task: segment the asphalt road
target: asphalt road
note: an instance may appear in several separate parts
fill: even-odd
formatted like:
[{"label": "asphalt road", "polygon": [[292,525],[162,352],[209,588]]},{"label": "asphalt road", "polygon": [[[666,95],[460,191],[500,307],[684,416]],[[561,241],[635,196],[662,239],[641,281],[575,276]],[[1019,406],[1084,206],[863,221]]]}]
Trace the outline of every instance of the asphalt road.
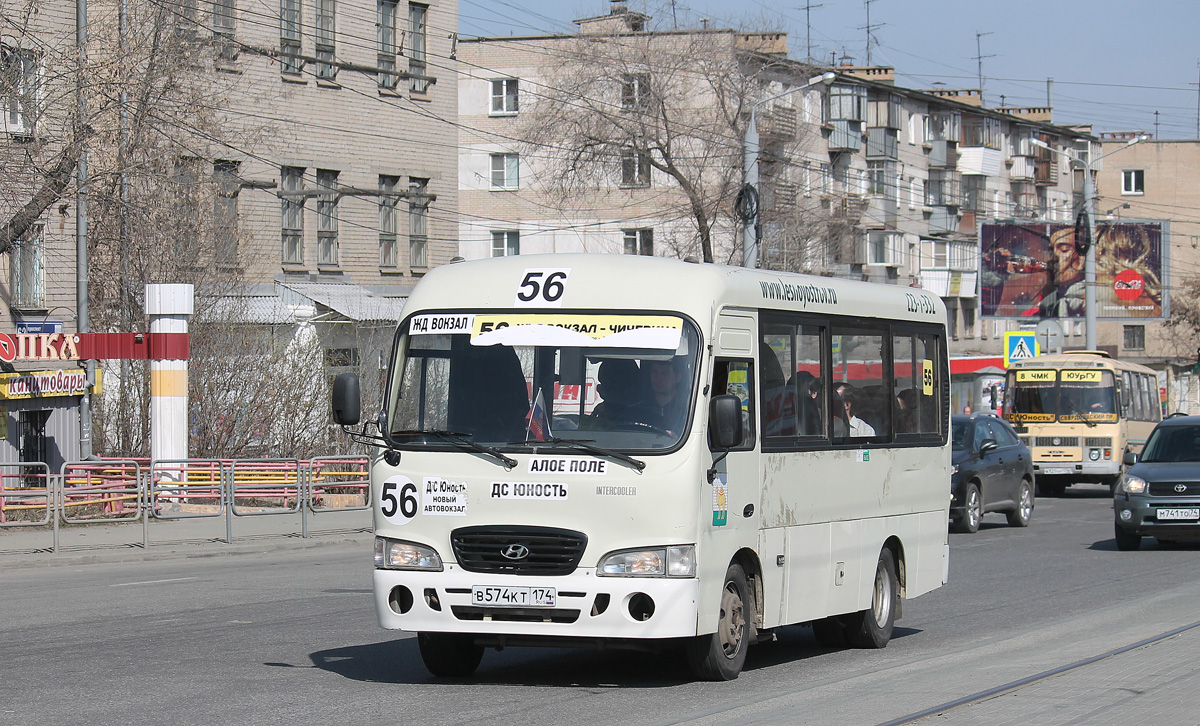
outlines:
[{"label": "asphalt road", "polygon": [[1009,528],[1002,515],[987,515],[977,535],[951,535],[951,582],[939,590],[906,603],[892,642],[880,651],[820,649],[807,628],[787,628],[776,642],[753,647],[743,676],[731,683],[693,683],[671,655],[523,648],[487,652],[476,676],[468,681],[437,680],[425,672],[412,637],[378,629],[371,606],[369,546],[339,544],[306,549],[144,562],[101,562],[72,566],[0,570],[0,724],[171,724],[211,726],[215,724],[544,724],[803,723],[878,724],[1200,620],[1192,605],[1200,585],[1200,545],[1164,548],[1149,540],[1140,552],[1120,553],[1114,546],[1107,488],[1072,488],[1063,499],[1039,499],[1029,529]]}]

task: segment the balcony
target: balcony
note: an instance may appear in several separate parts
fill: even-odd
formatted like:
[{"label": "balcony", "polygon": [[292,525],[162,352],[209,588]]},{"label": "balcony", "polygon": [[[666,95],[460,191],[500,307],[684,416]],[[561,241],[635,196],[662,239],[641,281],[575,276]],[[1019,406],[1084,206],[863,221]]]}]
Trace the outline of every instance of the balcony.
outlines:
[{"label": "balcony", "polygon": [[859,151],[862,147],[862,122],[849,120],[835,120],[830,122],[832,129],[828,142],[829,151]]},{"label": "balcony", "polygon": [[757,119],[756,123],[760,138],[764,141],[791,141],[796,139],[799,125],[797,110],[793,107],[781,105],[776,105]]}]

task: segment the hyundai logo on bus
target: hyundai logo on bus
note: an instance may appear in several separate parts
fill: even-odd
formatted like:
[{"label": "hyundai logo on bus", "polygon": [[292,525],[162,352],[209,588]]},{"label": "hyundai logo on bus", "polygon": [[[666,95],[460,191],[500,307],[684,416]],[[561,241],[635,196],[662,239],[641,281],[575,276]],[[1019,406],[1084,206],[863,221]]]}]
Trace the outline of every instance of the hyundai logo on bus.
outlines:
[{"label": "hyundai logo on bus", "polygon": [[500,550],[500,554],[504,557],[511,560],[520,560],[528,557],[530,553],[529,549],[525,546],[520,544],[510,544]]}]

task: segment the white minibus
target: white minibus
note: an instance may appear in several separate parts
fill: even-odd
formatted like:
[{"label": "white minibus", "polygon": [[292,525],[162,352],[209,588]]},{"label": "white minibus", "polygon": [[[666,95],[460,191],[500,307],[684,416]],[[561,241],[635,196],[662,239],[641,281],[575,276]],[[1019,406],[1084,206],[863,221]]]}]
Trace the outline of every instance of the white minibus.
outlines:
[{"label": "white minibus", "polygon": [[[770,639],[780,627],[809,623],[821,644],[884,648],[904,600],[942,586],[948,574],[949,388],[944,306],[937,296],[918,289],[639,256],[562,254],[454,262],[431,271],[413,290],[398,328],[379,419],[351,433],[377,447],[372,469],[375,546],[374,597],[382,627],[415,632],[425,665],[436,675],[467,676],[477,668],[485,648],[543,644],[638,648],[679,646],[696,676],[716,680],[737,678],[751,644]],[[345,373],[334,382],[334,420],[349,428],[361,418],[358,380]]]}]

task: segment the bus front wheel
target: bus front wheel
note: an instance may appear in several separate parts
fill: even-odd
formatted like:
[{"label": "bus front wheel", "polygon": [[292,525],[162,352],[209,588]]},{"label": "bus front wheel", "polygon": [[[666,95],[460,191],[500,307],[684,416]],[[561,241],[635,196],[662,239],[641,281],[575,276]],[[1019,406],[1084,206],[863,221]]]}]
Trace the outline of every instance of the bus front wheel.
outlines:
[{"label": "bus front wheel", "polygon": [[474,642],[474,637],[468,634],[444,633],[428,633],[422,632],[417,634],[418,647],[423,661],[428,670],[437,677],[465,677],[474,673],[481,661],[484,647]]},{"label": "bus front wheel", "polygon": [[731,564],[727,570],[721,596],[719,617],[716,632],[694,638],[688,643],[686,655],[689,667],[695,676],[706,680],[721,681],[736,679],[743,668],[753,631],[750,619],[755,610],[747,579],[741,565]]},{"label": "bus front wheel", "polygon": [[851,645],[858,648],[877,649],[885,647],[890,640],[893,630],[899,596],[899,584],[895,559],[891,550],[885,547],[881,552],[877,565],[873,589],[871,606],[865,610],[845,616],[846,634]]}]

